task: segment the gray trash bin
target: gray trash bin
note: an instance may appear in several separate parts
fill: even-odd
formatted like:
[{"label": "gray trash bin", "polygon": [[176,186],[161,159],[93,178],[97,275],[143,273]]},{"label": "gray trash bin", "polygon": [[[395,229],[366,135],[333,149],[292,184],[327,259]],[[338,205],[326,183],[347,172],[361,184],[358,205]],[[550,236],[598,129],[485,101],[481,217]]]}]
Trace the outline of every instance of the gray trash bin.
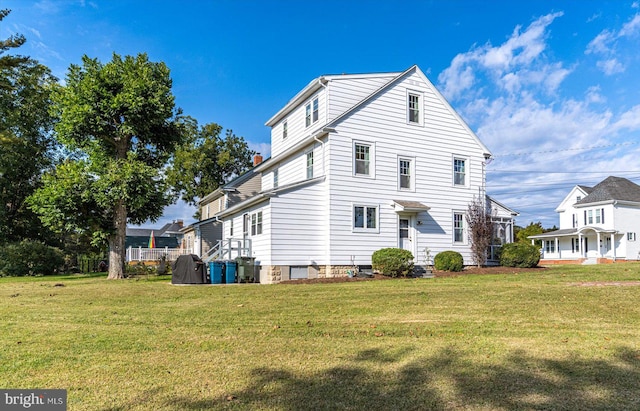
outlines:
[{"label": "gray trash bin", "polygon": [[250,282],[254,281],[254,267],[255,257],[236,257],[237,266],[238,282]]}]

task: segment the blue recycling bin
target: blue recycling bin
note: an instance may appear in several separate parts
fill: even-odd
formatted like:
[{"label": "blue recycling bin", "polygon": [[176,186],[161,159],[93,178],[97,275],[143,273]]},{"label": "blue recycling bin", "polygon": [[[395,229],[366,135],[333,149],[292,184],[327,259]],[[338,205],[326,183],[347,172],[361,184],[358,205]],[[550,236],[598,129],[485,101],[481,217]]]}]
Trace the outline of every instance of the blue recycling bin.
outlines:
[{"label": "blue recycling bin", "polygon": [[225,262],[225,279],[227,284],[235,283],[236,281],[236,277],[237,265],[235,261],[231,260]]},{"label": "blue recycling bin", "polygon": [[221,261],[213,261],[209,263],[209,270],[211,282],[213,284],[221,284],[222,282],[222,278],[224,266],[224,263]]}]

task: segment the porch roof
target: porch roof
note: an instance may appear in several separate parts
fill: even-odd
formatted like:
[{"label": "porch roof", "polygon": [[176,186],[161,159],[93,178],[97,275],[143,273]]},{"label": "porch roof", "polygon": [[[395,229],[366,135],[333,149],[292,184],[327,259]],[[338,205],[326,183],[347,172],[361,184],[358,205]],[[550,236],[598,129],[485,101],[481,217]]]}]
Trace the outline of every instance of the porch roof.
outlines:
[{"label": "porch roof", "polygon": [[427,211],[431,208],[427,206],[420,202],[415,201],[399,200],[393,200],[394,203],[393,206],[396,210],[396,212],[415,212],[415,213],[423,211]]},{"label": "porch roof", "polygon": [[574,236],[581,234],[586,231],[590,230],[601,233],[617,233],[617,230],[611,229],[606,229],[598,227],[590,226],[586,226],[579,229],[575,228],[565,229],[561,229],[537,235],[528,236],[527,238],[532,239],[540,239],[561,237]]}]

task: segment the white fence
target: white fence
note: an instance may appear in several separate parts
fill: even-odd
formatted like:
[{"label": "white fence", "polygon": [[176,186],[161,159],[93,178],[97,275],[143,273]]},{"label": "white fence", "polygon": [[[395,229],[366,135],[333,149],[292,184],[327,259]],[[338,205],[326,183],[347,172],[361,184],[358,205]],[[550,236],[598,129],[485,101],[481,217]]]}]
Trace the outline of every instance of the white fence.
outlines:
[{"label": "white fence", "polygon": [[192,250],[187,248],[148,248],[136,247],[138,248],[128,247],[126,254],[126,262],[137,261],[159,261],[164,258],[167,261],[175,261],[179,255],[192,254]]}]

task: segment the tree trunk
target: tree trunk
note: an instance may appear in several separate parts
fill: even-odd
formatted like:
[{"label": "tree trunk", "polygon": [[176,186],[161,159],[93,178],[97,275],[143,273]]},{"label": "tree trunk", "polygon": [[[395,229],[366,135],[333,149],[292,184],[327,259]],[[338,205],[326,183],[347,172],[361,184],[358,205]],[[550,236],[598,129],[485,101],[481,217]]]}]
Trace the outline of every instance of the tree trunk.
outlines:
[{"label": "tree trunk", "polygon": [[119,200],[115,207],[114,220],[115,234],[109,237],[109,272],[108,279],[120,279],[124,278],[125,250],[127,211],[123,200]]}]

